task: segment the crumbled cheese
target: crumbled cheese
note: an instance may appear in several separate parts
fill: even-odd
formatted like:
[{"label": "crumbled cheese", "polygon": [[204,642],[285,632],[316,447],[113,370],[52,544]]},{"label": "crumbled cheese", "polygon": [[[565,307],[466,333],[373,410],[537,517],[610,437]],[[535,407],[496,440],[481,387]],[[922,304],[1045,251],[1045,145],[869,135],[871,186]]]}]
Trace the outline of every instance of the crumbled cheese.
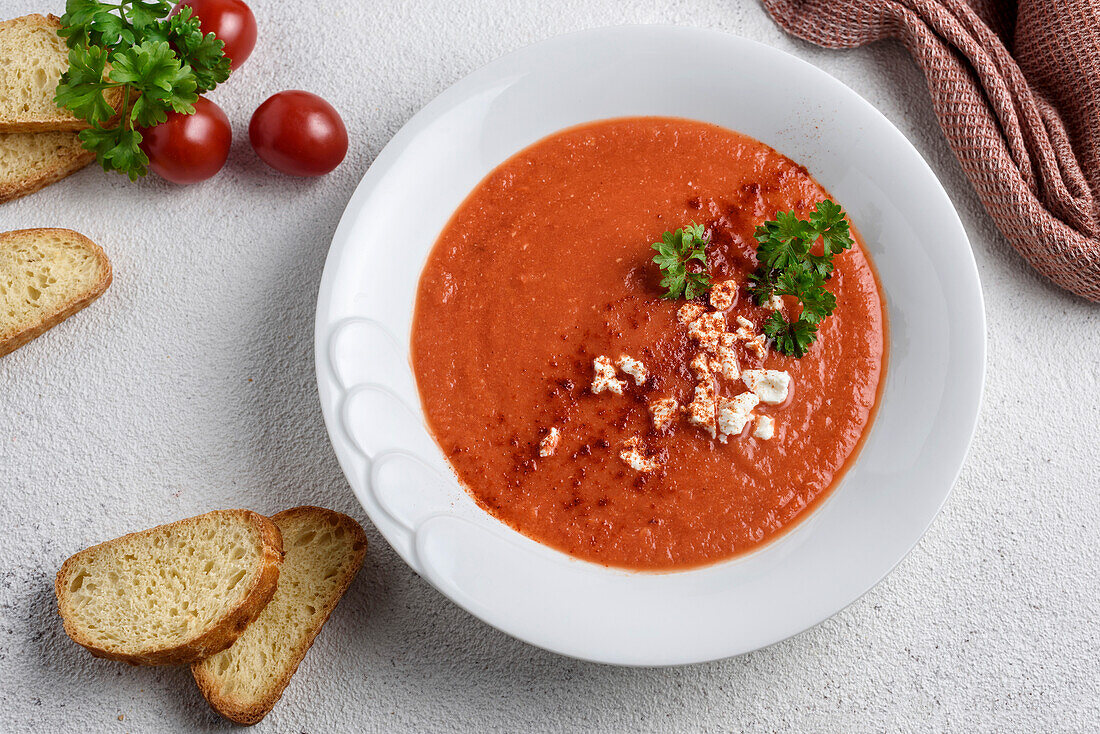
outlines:
[{"label": "crumbled cheese", "polygon": [[664,398],[649,403],[648,407],[652,417],[652,423],[655,430],[663,430],[672,424],[678,412],[679,404],[675,398]]},{"label": "crumbled cheese", "polygon": [[708,312],[701,315],[689,324],[689,336],[697,339],[711,332],[716,332],[720,333],[725,331],[725,319],[724,314],[717,312]]},{"label": "crumbled cheese", "polygon": [[608,357],[601,355],[595,359],[593,363],[595,374],[591,388],[593,393],[598,394],[607,390],[617,395],[621,395],[625,386],[625,381],[617,379],[615,369]]},{"label": "crumbled cheese", "polygon": [[755,353],[762,360],[766,358],[767,354],[767,340],[765,335],[757,332],[754,324],[749,320],[741,315],[737,317],[738,328],[734,333],[735,339],[742,341],[747,349]]},{"label": "crumbled cheese", "polygon": [[773,294],[765,305],[765,307],[774,310],[782,310],[785,304],[783,299],[780,295]]},{"label": "crumbled cheese", "polygon": [[539,457],[545,457],[552,456],[558,447],[560,440],[560,432],[556,427],[552,427],[547,435],[540,440],[539,449]]},{"label": "crumbled cheese", "polygon": [[692,374],[696,380],[703,380],[708,378],[711,373],[711,366],[707,354],[703,352],[698,352],[689,364]]},{"label": "crumbled cheese", "polygon": [[741,433],[752,417],[752,411],[759,403],[759,399],[754,393],[746,392],[738,395],[731,399],[720,399],[718,403],[718,426],[721,441],[725,443],[727,436]]},{"label": "crumbled cheese", "polygon": [[687,324],[695,320],[704,313],[706,309],[701,304],[690,302],[680,308],[677,313],[677,320],[683,324]]},{"label": "crumbled cheese", "polygon": [[637,471],[642,472],[647,472],[657,470],[659,463],[656,458],[647,457],[642,453],[639,447],[639,439],[635,436],[625,441],[619,455],[621,460]]},{"label": "crumbled cheese", "polygon": [[646,367],[641,361],[632,358],[626,355],[621,355],[616,363],[620,370],[633,377],[636,385],[641,385],[646,381],[648,374]]},{"label": "crumbled cheese", "polygon": [[720,336],[725,332],[725,323],[724,314],[720,312],[709,312],[700,316],[689,324],[687,336],[699,342],[701,347],[712,354],[717,351]]},{"label": "crumbled cheese", "polygon": [[788,372],[773,370],[747,370],[742,373],[742,379],[745,385],[763,402],[767,404],[779,404],[787,399],[791,378]]},{"label": "crumbled cheese", "polygon": [[769,440],[773,438],[774,434],[775,424],[774,418],[766,415],[760,415],[755,418],[753,431],[752,435],[757,438],[765,440]]},{"label": "crumbled cheese", "polygon": [[713,439],[716,435],[715,412],[716,390],[714,384],[709,378],[695,385],[693,400],[686,408],[689,423],[704,429]]},{"label": "crumbled cheese", "polygon": [[736,282],[732,280],[727,280],[714,284],[711,288],[709,294],[709,299],[711,304],[715,309],[722,310],[727,310],[733,306],[737,299],[738,293]]},{"label": "crumbled cheese", "polygon": [[753,338],[744,341],[745,348],[755,353],[759,359],[764,360],[767,356],[767,337],[763,334],[759,334]]},{"label": "crumbled cheese", "polygon": [[734,381],[740,379],[741,368],[734,348],[735,338],[733,334],[725,333],[720,336],[715,358],[710,361],[710,368],[727,380]]}]

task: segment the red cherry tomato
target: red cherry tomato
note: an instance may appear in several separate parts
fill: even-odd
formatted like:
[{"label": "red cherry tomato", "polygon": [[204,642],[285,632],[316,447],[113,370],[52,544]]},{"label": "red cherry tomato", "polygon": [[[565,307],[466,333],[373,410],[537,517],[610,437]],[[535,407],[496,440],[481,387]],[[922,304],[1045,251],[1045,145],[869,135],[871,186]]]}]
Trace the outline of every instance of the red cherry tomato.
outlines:
[{"label": "red cherry tomato", "polygon": [[347,131],[340,116],[332,106],[319,96],[301,90],[291,90],[274,94],[258,107],[252,116],[249,127],[250,142],[257,155],[270,166],[284,173],[297,176],[319,176],[332,171],[345,157],[348,147]]},{"label": "red cherry tomato", "polygon": [[162,177],[177,184],[195,183],[211,177],[222,168],[228,157],[232,136],[230,123],[225,113],[214,103],[200,96],[195,103],[195,114],[188,115],[172,112],[164,123],[140,131],[143,137],[140,147],[150,159],[149,168]]},{"label": "red cherry tomato", "polygon": [[184,5],[191,7],[194,16],[199,18],[201,31],[205,34],[212,33],[224,43],[224,52],[231,60],[231,69],[235,70],[246,60],[253,50],[257,39],[257,27],[255,17],[249,7],[241,0],[180,0],[173,9],[171,14],[175,14]]}]

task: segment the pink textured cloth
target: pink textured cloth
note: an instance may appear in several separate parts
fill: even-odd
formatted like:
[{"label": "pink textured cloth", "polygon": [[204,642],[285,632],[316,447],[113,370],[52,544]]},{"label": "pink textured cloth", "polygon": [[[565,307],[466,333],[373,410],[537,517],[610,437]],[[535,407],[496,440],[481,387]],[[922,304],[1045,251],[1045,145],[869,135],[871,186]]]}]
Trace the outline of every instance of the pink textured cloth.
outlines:
[{"label": "pink textured cloth", "polygon": [[796,36],[824,47],[850,48],[887,38],[900,39],[922,68],[944,134],[990,215],[1009,241],[1033,267],[1060,286],[1092,301],[1100,301],[1100,0],[762,0],[765,7],[781,27]]}]

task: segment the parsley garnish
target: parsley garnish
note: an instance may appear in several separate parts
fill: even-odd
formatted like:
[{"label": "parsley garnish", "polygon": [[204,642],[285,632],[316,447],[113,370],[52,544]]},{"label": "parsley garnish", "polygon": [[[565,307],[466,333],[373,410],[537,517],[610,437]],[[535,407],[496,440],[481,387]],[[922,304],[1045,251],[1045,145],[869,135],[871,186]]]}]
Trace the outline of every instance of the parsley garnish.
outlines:
[{"label": "parsley garnish", "polygon": [[[855,244],[850,235],[849,224],[840,206],[828,200],[819,203],[807,220],[802,220],[793,212],[779,212],[774,221],[768,221],[756,228],[758,268],[750,277],[750,291],[758,305],[764,305],[773,295],[797,297],[803,309],[797,320],[789,321],[780,311],[773,312],[763,325],[764,333],[774,340],[777,350],[786,355],[801,358],[816,339],[818,324],[836,308],[836,297],[824,287],[833,270],[832,257]],[[822,243],[822,254],[815,254],[810,251],[819,239]]]},{"label": "parsley garnish", "polygon": [[[662,297],[668,299],[684,298],[691,300],[704,294],[710,287],[710,279],[705,270],[706,262],[705,246],[710,242],[703,226],[693,223],[686,228],[678,229],[674,232],[666,231],[662,236],[662,241],[651,245],[658,254],[653,257],[653,261],[665,272],[660,284],[668,290]],[[689,270],[688,265],[693,261],[698,261],[702,266],[702,270]]]},{"label": "parsley garnish", "polygon": [[[192,115],[198,94],[210,90],[228,78],[230,61],[223,53],[224,44],[211,33],[203,36],[199,22],[187,5],[169,19],[173,4],[164,0],[122,0],[115,4],[90,0],[68,0],[58,33],[69,45],[69,69],[62,75],[54,101],[91,125],[78,134],[84,148],[94,151],[102,168],[126,174],[132,180],[147,173],[148,158],[140,148],[142,137],[139,129],[165,122],[169,111]],[[118,89],[121,93],[121,104],[117,110],[107,101],[107,92]]]}]

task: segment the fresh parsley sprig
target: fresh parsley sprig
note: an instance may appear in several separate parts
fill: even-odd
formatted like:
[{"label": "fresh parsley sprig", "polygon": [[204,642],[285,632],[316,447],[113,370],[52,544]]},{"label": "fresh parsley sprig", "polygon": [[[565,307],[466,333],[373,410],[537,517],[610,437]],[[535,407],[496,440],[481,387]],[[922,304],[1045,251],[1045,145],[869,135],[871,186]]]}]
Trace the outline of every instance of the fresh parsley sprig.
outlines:
[{"label": "fresh parsley sprig", "polygon": [[212,33],[202,34],[199,17],[193,15],[192,10],[189,6],[182,6],[175,15],[146,27],[145,38],[155,40],[162,40],[169,43],[183,64],[189,66],[196,82],[196,90],[200,93],[213,89],[229,77],[231,60],[224,52],[224,43]]},{"label": "fresh parsley sprig", "polygon": [[800,318],[789,322],[780,312],[775,311],[763,322],[763,330],[766,335],[773,340],[777,350],[784,354],[801,358],[816,339],[817,326]]},{"label": "fresh parsley sprig", "polygon": [[[775,295],[796,297],[803,307],[797,319],[790,321],[779,311],[773,312],[763,325],[764,333],[771,338],[781,353],[801,358],[816,339],[819,323],[833,312],[836,306],[835,296],[824,287],[835,269],[831,258],[853,246],[848,222],[840,206],[828,200],[819,203],[805,221],[792,212],[779,212],[774,221],[768,221],[756,228],[758,269],[750,277],[750,291],[758,305],[763,305]],[[811,251],[819,240],[823,244],[820,255]]]},{"label": "fresh parsley sprig", "polygon": [[132,45],[139,41],[139,37],[146,27],[169,14],[172,4],[164,0],[123,0],[117,3],[100,2],[96,0],[67,0],[65,13],[61,19],[62,28],[58,32],[70,48],[81,46],[97,46],[103,48],[111,48],[121,44]]},{"label": "fresh parsley sprig", "polygon": [[96,0],[68,0],[58,33],[69,47],[69,69],[61,76],[54,101],[91,126],[78,134],[85,148],[94,151],[103,169],[126,174],[132,180],[147,173],[148,158],[139,146],[143,138],[139,129],[165,122],[169,112],[192,114],[197,96],[229,78],[230,60],[224,55],[224,44],[211,33],[203,36],[198,19],[187,5],[168,18],[173,5],[165,0],[123,0],[115,4]]},{"label": "fresh parsley sprig", "polygon": [[[703,225],[693,223],[689,226],[675,231],[666,231],[662,236],[662,241],[651,245],[658,254],[654,256],[653,260],[665,274],[659,284],[668,290],[662,297],[668,299],[684,298],[691,300],[704,294],[710,287],[710,279],[705,269],[706,263],[705,247],[710,242]],[[693,260],[701,263],[702,269],[688,269]]]}]

